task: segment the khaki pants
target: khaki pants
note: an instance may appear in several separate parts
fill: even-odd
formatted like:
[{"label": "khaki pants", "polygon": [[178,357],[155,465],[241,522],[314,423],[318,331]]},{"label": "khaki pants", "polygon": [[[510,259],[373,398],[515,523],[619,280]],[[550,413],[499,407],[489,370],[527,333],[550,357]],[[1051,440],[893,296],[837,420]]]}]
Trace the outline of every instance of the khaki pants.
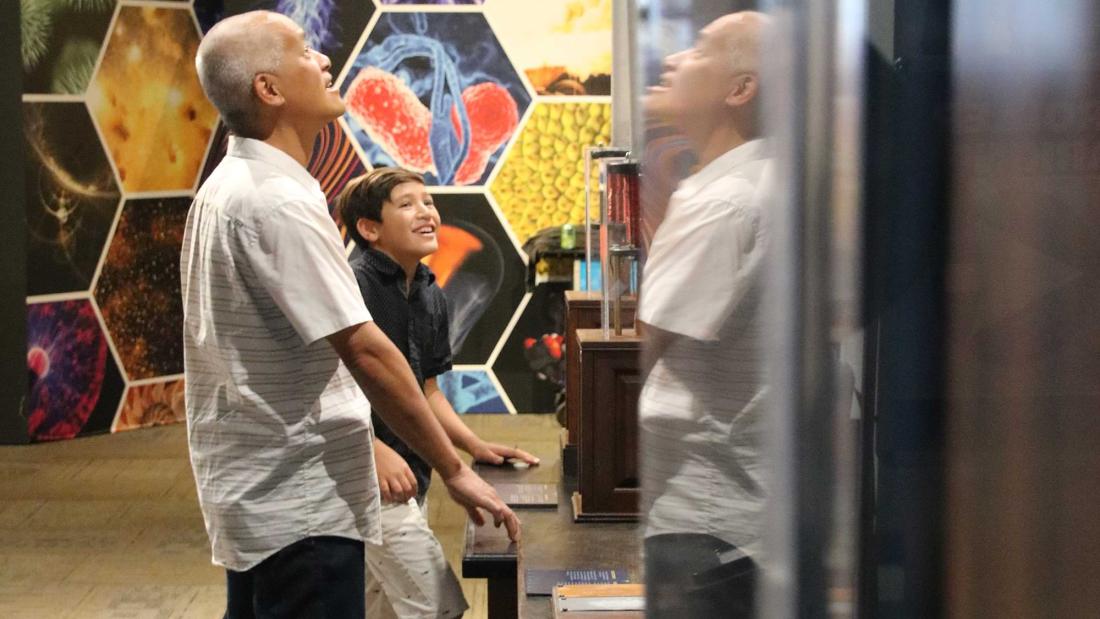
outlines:
[{"label": "khaki pants", "polygon": [[381,510],[382,545],[366,544],[366,564],[367,617],[391,619],[448,619],[461,616],[468,606],[456,577],[446,560],[442,548],[427,523],[426,508],[421,508],[413,498],[406,503],[396,504],[383,503]]}]

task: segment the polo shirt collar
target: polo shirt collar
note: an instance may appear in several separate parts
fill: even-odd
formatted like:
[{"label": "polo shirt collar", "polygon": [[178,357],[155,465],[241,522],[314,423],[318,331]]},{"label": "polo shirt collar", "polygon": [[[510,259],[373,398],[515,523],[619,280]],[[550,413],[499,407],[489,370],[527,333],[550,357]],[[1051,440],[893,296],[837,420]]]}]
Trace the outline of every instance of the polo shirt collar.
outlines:
[{"label": "polo shirt collar", "polygon": [[[373,248],[367,248],[363,253],[364,260],[365,258],[373,268],[382,274],[394,278],[404,277],[405,274],[403,268],[385,253]],[[414,282],[423,282],[430,284],[435,281],[435,276],[427,266],[419,262],[414,278]]]},{"label": "polo shirt collar", "polygon": [[235,157],[263,162],[272,166],[301,184],[307,189],[312,191],[321,192],[320,184],[301,164],[288,154],[277,148],[259,140],[232,135],[229,136],[227,154]]}]

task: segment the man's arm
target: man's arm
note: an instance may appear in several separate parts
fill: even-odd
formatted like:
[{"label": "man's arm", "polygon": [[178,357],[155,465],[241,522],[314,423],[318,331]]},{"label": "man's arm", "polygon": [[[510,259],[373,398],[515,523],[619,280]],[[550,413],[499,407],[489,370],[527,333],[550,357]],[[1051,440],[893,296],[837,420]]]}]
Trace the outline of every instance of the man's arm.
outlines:
[{"label": "man's arm", "polygon": [[452,498],[466,509],[473,520],[479,525],[485,522],[477,508],[485,509],[492,514],[496,525],[505,524],[511,539],[519,539],[519,520],[500,499],[494,490],[462,461],[428,405],[406,360],[384,333],[371,321],[337,331],[326,338],[339,355],[370,400],[385,403],[378,411],[389,427],[439,472]]},{"label": "man's arm", "polygon": [[539,459],[524,451],[512,447],[486,442],[469,429],[454,410],[444,393],[439,389],[436,378],[432,377],[425,381],[424,394],[431,409],[454,445],[471,455],[476,461],[492,464],[502,464],[505,458],[516,458],[533,465],[538,464]]}]

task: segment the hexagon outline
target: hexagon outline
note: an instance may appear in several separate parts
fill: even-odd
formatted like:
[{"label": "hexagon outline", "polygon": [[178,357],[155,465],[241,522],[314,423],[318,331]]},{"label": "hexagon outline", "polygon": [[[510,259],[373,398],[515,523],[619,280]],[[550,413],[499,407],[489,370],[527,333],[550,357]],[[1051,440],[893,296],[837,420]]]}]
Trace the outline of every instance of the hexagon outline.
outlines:
[{"label": "hexagon outline", "polygon": [[123,431],[139,430],[145,428],[129,428],[125,430],[121,430],[117,427],[121,416],[121,412],[129,394],[133,389],[141,387],[163,383],[167,384],[179,380],[185,380],[185,374],[181,374],[167,375],[142,379],[137,379],[126,383],[121,397],[119,406],[112,421],[109,431],[110,435]]},{"label": "hexagon outline", "polygon": [[[88,293],[94,304],[97,317],[101,324],[112,351],[116,356],[126,385],[154,382],[158,379],[173,375],[161,375],[145,378],[132,378],[116,347],[114,333],[107,325],[98,304],[96,297],[96,291],[102,271],[106,263],[107,254],[115,238],[118,226],[127,202],[156,199],[193,198],[194,193],[168,192],[136,192],[123,197],[116,211],[107,239],[105,243],[94,275]],[[168,195],[147,195],[149,194],[170,194]],[[183,377],[182,373],[177,375]]]},{"label": "hexagon outline", "polygon": [[[505,159],[507,153],[515,139],[521,131],[527,118],[538,99],[532,86],[524,73],[515,64],[484,10],[484,5],[382,5],[378,0],[374,0],[377,8],[334,83],[338,90],[342,90],[355,60],[359,57],[382,16],[386,14],[410,14],[417,13],[440,14],[480,14],[512,72],[518,77],[524,91],[530,97],[527,105],[520,115],[516,127],[505,143],[484,181],[470,185],[438,184],[431,187],[452,188],[478,187],[486,191]],[[368,170],[374,169],[354,133],[345,122],[346,111],[340,118],[348,136],[352,141]]]},{"label": "hexagon outline", "polygon": [[96,300],[94,294],[89,294],[89,301],[92,307],[101,330],[107,342],[109,350],[119,372],[123,382],[123,390],[112,418],[111,427],[113,427],[115,418],[116,420],[124,402],[124,397],[131,383],[129,375],[125,366],[122,362],[119,354],[115,346],[112,335],[106,325],[97,301]]},{"label": "hexagon outline", "polygon": [[186,3],[149,0],[139,3],[132,0],[117,0],[114,12],[107,29],[97,62],[82,99],[106,154],[124,199],[169,197],[165,194],[177,195],[184,193],[195,194],[214,138],[221,120],[220,112],[214,107],[215,120],[208,137],[196,172],[189,186],[171,189],[144,191],[129,191],[122,180],[108,141],[89,103],[87,92],[100,72],[107,48],[118,21],[124,8],[157,8],[176,11],[185,11],[200,43],[205,36],[193,7],[195,0],[190,0]]},{"label": "hexagon outline", "polygon": [[519,242],[518,237],[505,216],[502,210],[491,191],[486,190],[484,193],[487,201],[509,237],[525,266],[529,266],[530,257],[522,250],[522,244]]},{"label": "hexagon outline", "polygon": [[534,293],[531,291],[527,291],[524,296],[513,315],[510,319],[502,333],[501,337],[494,347],[487,360],[486,365],[489,367],[493,367],[497,361],[500,354],[507,341],[510,337],[522,315],[531,301]]}]

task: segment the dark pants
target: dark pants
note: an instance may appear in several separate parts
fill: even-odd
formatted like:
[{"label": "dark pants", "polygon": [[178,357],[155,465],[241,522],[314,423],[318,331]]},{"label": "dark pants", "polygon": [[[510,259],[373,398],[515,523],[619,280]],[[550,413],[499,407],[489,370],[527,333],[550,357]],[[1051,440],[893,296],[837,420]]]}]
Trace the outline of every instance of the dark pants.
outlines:
[{"label": "dark pants", "polygon": [[239,572],[227,570],[227,602],[226,619],[360,619],[365,617],[365,559],[363,542],[339,537],[322,536],[303,539],[282,549],[247,571]]},{"label": "dark pants", "polygon": [[745,556],[733,562],[722,563],[720,553],[736,550],[733,546],[713,536],[701,534],[664,534],[645,538],[646,586],[646,619],[747,619],[754,616],[755,566],[751,558]]}]

